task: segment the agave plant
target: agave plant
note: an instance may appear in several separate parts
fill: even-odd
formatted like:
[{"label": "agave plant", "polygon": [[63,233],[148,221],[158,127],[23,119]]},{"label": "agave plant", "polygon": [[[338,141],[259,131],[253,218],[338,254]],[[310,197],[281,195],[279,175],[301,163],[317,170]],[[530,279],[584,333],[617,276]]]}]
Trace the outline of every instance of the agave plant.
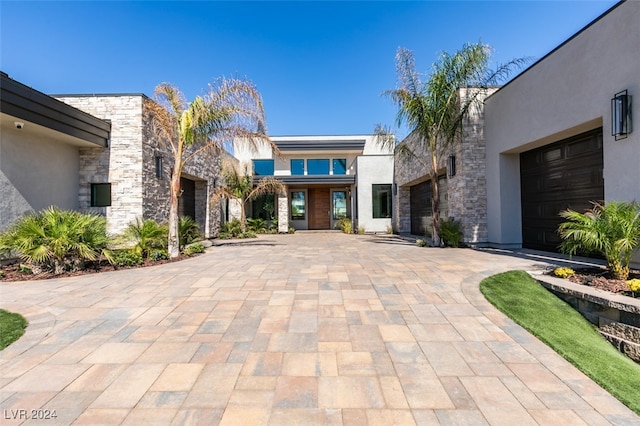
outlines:
[{"label": "agave plant", "polygon": [[587,253],[595,252],[604,256],[607,262],[608,268],[615,279],[626,280],[629,274],[629,264],[634,253],[640,246],[640,205],[636,202],[612,202],[603,203],[593,202],[593,208],[582,213],[567,209],[559,214],[567,221],[559,226],[558,231],[563,240],[560,247],[562,252],[572,255],[579,251]]},{"label": "agave plant", "polygon": [[28,215],[20,219],[7,231],[0,235],[0,251],[19,255],[25,262],[33,266],[33,271],[44,270],[52,271],[56,275],[68,270],[76,270],[84,268],[84,262],[98,260],[101,256],[110,257],[107,247],[110,241],[106,231],[106,221],[104,217],[72,211],[62,210],[56,207],[50,207],[38,213]]}]

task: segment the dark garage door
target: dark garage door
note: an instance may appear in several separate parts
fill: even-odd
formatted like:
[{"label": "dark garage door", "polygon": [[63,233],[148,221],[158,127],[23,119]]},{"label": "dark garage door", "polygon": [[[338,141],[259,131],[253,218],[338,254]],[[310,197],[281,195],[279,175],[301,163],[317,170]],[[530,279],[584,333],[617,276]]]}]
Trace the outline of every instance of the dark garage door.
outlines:
[{"label": "dark garage door", "polygon": [[195,220],[195,195],[196,197],[195,181],[186,178],[180,177],[180,183],[182,194],[179,200],[179,216],[188,216]]},{"label": "dark garage door", "polygon": [[432,215],[431,201],[432,193],[430,181],[426,181],[410,187],[410,201],[411,223],[411,234],[424,236],[426,229],[425,225],[428,217]]},{"label": "dark garage door", "polygon": [[593,131],[520,154],[522,218],[523,247],[548,251],[557,251],[560,240],[556,230],[562,220],[558,213],[568,208],[582,212],[591,207],[591,201],[600,201],[604,199],[602,129]]}]

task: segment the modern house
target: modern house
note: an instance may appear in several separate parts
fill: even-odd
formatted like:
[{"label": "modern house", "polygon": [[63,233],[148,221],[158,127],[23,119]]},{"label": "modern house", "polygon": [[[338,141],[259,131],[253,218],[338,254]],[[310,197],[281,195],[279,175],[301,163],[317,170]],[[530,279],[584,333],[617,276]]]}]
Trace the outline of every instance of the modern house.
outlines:
[{"label": "modern house", "polygon": [[[640,95],[640,2],[621,1],[500,89],[487,92],[484,107],[472,112],[466,121],[461,143],[436,173],[441,177],[441,188],[447,199],[445,206],[448,215],[462,221],[465,241],[474,245],[511,248],[527,248],[557,252],[559,240],[556,230],[561,220],[557,213],[565,209],[584,210],[591,207],[591,201],[640,201],[640,131],[633,128],[638,114],[632,110]],[[429,220],[430,196],[425,182],[433,171],[419,163],[395,158],[395,182],[398,186],[394,226],[397,231],[423,234],[425,221]],[[411,144],[411,136],[405,141]]]},{"label": "modern house", "polygon": [[[632,125],[638,114],[632,110],[640,95],[640,1],[621,1],[501,88],[485,89],[479,96],[483,101],[466,116],[460,141],[446,155],[436,171],[420,159],[403,159],[382,147],[374,135],[272,137],[278,152],[265,145],[255,152],[236,142],[233,157],[257,179],[272,175],[286,184],[285,193],[254,200],[246,214],[277,222],[278,230],[331,230],[345,217],[367,232],[395,232],[422,235],[429,229],[431,212],[430,177],[435,174],[440,184],[442,217],[451,217],[461,222],[465,242],[472,245],[557,251],[559,239],[555,231],[561,220],[557,213],[567,208],[585,210],[595,201],[640,201],[640,132]],[[68,209],[99,212],[107,217],[110,231],[116,233],[138,217],[164,220],[168,215],[169,176],[172,155],[168,143],[154,131],[154,102],[143,95],[72,95],[48,96],[14,80],[2,72],[0,107],[0,232],[24,213],[55,205]],[[201,157],[186,167],[182,180],[181,214],[194,217],[209,238],[215,236],[222,218],[220,208],[210,205],[209,196],[220,179],[220,158]],[[402,143],[415,147],[415,135],[409,135]],[[229,203],[229,216],[234,216],[233,203]],[[427,156],[417,150],[418,158]]]},{"label": "modern house", "polygon": [[299,230],[327,230],[336,228],[336,222],[343,218],[351,218],[355,227],[361,227],[367,232],[386,232],[391,228],[392,206],[393,154],[378,144],[375,135],[350,135],[346,136],[297,136],[271,137],[279,152],[266,145],[254,152],[241,143],[234,144],[234,154],[242,167],[246,167],[256,180],[266,176],[274,176],[285,184],[287,190],[284,194],[269,196],[254,201],[247,216],[268,218],[264,215],[264,206],[278,206],[274,210],[280,232],[286,232],[290,227]]},{"label": "modern house", "polygon": [[640,1],[625,1],[617,4],[487,99],[485,105],[486,166],[487,172],[487,193],[488,243],[501,247],[524,247],[554,251],[559,241],[555,230],[559,222],[558,212],[568,207],[578,210],[589,208],[591,201],[640,201],[640,129],[633,129],[632,122],[639,115],[630,107],[640,99]]},{"label": "modern house", "polygon": [[[2,132],[0,145],[0,232],[25,213],[37,211],[52,205],[67,209],[98,213],[106,216],[109,232],[117,234],[137,218],[164,220],[168,219],[170,174],[173,157],[168,142],[155,132],[153,101],[142,94],[94,95],[70,95],[48,96],[12,79],[2,72],[0,115]],[[219,173],[219,159],[201,156],[186,166],[182,179],[182,195],[180,199],[180,214],[193,217],[207,236],[216,236],[219,227],[220,209],[210,207],[208,199]]]}]

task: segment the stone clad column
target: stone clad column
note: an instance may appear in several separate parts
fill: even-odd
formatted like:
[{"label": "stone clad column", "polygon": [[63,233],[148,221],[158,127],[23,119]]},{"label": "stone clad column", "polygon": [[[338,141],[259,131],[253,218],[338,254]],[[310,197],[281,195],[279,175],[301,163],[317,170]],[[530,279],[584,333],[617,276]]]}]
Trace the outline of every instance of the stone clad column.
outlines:
[{"label": "stone clad column", "polygon": [[289,211],[288,207],[289,205],[288,194],[288,190],[286,192],[278,195],[278,201],[277,199],[278,207],[278,233],[288,233],[289,225],[288,217],[289,215]]}]

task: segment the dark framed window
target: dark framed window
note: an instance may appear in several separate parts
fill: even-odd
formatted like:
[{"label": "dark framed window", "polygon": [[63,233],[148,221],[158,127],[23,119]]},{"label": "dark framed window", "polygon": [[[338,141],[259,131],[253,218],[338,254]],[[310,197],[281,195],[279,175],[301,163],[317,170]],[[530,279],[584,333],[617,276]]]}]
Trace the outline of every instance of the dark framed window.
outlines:
[{"label": "dark framed window", "polygon": [[290,160],[291,170],[291,175],[304,175],[304,159],[292,159]]},{"label": "dark framed window", "polygon": [[346,159],[333,159],[333,174],[336,175],[342,175],[346,174]]},{"label": "dark framed window", "polygon": [[329,159],[307,159],[307,171],[308,175],[329,175],[329,171],[330,165]]},{"label": "dark framed window", "polygon": [[91,207],[106,207],[111,206],[111,183],[91,183]]},{"label": "dark framed window", "polygon": [[333,219],[338,220],[347,217],[347,191],[333,191],[332,194]]},{"label": "dark framed window", "polygon": [[253,171],[254,175],[259,176],[274,176],[274,160],[270,159],[260,159],[258,160],[253,160]]},{"label": "dark framed window", "polygon": [[163,157],[159,155],[158,155],[156,156],[155,157],[155,169],[156,177],[160,179],[164,177],[163,162]]},{"label": "dark framed window", "polygon": [[305,191],[292,191],[291,194],[291,199],[290,203],[291,211],[291,220],[305,220],[306,207],[305,196]]},{"label": "dark framed window", "polygon": [[373,218],[391,218],[392,214],[392,184],[373,184],[372,187],[373,214]]}]

